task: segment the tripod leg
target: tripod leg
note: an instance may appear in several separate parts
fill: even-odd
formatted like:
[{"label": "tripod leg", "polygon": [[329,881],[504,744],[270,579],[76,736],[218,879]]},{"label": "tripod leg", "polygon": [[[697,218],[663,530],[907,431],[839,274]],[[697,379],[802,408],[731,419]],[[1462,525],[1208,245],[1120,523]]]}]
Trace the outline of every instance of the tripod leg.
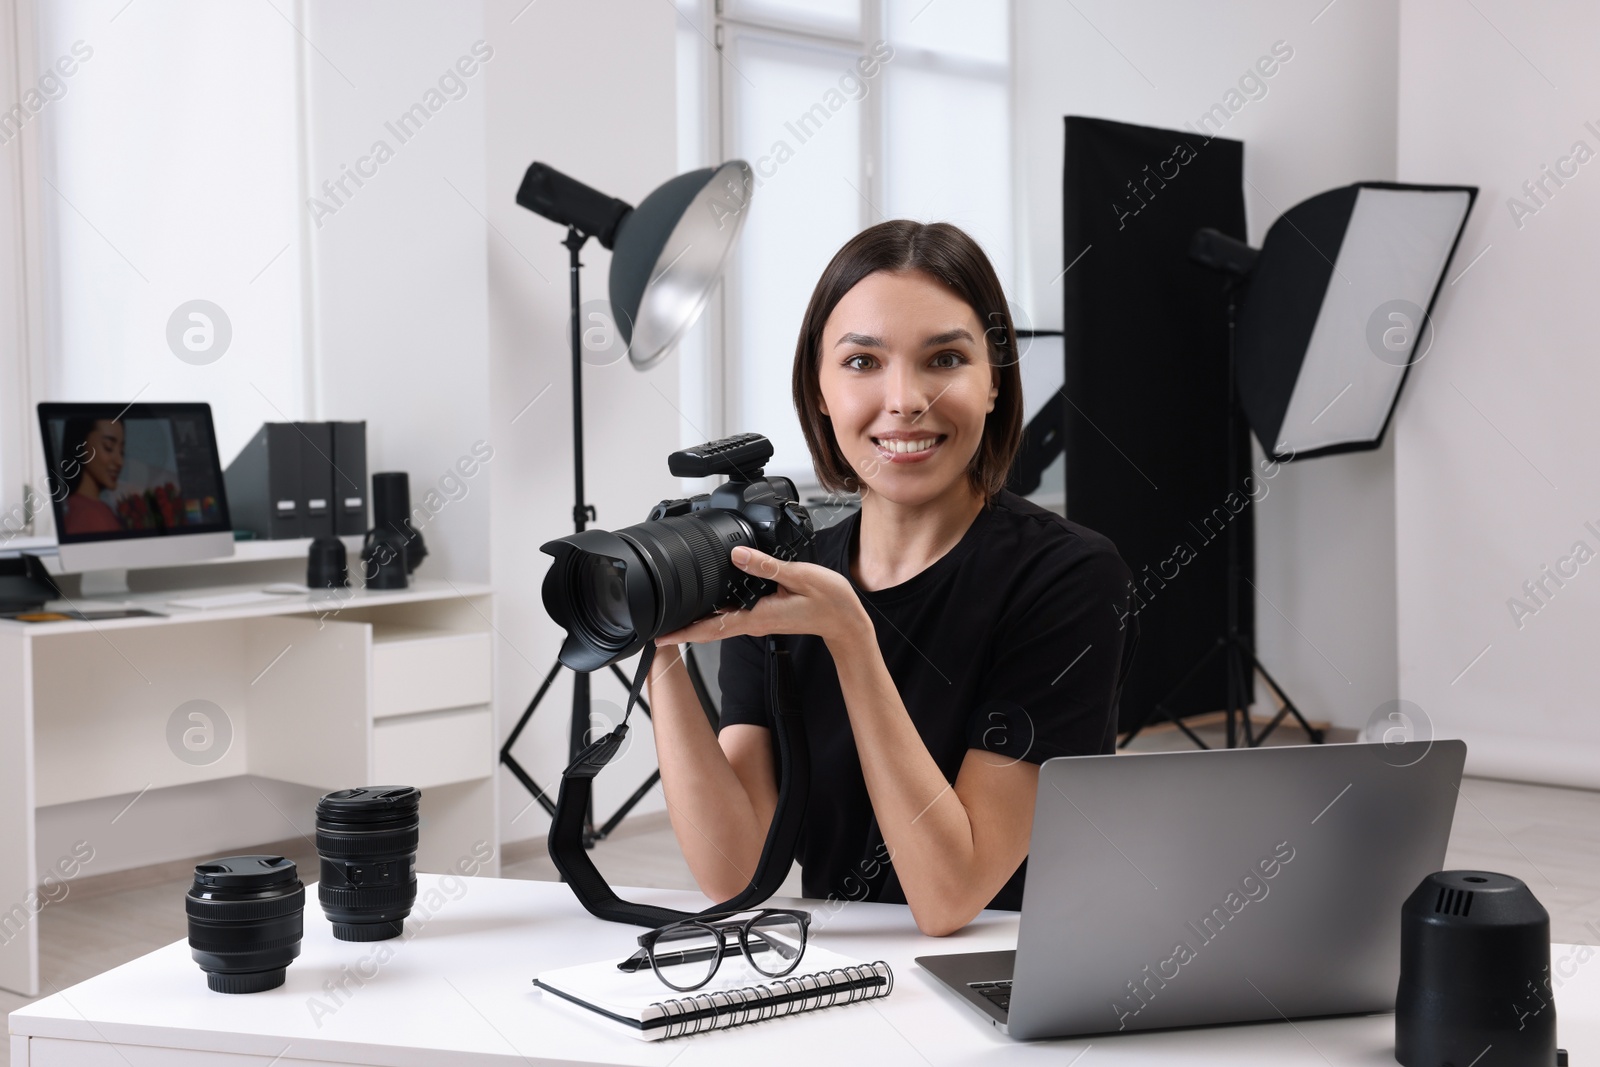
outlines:
[{"label": "tripod leg", "polygon": [[1257,746],[1281,723],[1286,716],[1292,714],[1304,730],[1313,744],[1325,743],[1325,731],[1313,728],[1282,688],[1254,655],[1253,650],[1246,647],[1243,651],[1255,669],[1261,674],[1283,705],[1274,718],[1263,730],[1256,741]]},{"label": "tripod leg", "polygon": [[1248,652],[1240,641],[1230,642],[1229,669],[1235,672],[1237,703],[1243,735],[1243,747],[1255,747],[1256,743],[1252,734],[1253,727],[1250,719],[1250,708],[1253,702],[1254,690],[1253,684],[1254,676],[1246,662]]},{"label": "tripod leg", "polygon": [[1198,747],[1202,749],[1210,748],[1180,718],[1174,715],[1166,708],[1166,704],[1187,685],[1224,646],[1224,639],[1220,638],[1169,691],[1120,742],[1118,747],[1123,748],[1148,725],[1155,713],[1159,713],[1175,725]]},{"label": "tripod leg", "polygon": [[515,758],[512,749],[561,669],[559,660],[550,670],[500,750],[499,759],[528,791],[550,815],[554,814],[555,804]]},{"label": "tripod leg", "polygon": [[1152,705],[1151,711],[1144,720],[1128,733],[1116,746],[1122,750],[1149,724],[1150,720],[1158,714],[1186,735],[1198,749],[1211,748],[1179,717],[1174,715],[1164,704]]},{"label": "tripod leg", "polygon": [[660,778],[660,770],[653,770],[649,776],[593,835],[595,840],[604,840],[644,797]]},{"label": "tripod leg", "polygon": [[[660,779],[659,767],[627,798],[603,824],[585,835],[590,844],[606,839]],[[690,646],[683,646],[691,679],[701,697],[702,707],[710,708],[708,695],[703,692],[704,682],[693,659],[688,655]],[[620,669],[614,663],[610,668],[624,686],[631,688],[631,683]],[[642,696],[638,699],[638,705],[649,717],[650,711]]]},{"label": "tripod leg", "polygon": [[1206,749],[1210,748],[1181,718],[1173,714],[1162,705],[1160,709],[1165,717],[1171,722],[1195,744],[1199,749]]},{"label": "tripod leg", "polygon": [[548,673],[501,749],[501,760],[505,761],[516,742],[561,669],[559,660]]}]

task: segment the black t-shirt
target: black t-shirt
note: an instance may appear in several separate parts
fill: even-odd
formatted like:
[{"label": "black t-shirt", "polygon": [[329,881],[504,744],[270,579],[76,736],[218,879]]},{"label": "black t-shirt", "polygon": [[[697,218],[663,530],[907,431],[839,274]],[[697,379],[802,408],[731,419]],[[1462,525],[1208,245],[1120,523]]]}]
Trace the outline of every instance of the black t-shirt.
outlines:
[{"label": "black t-shirt", "polygon": [[[1131,574],[1108,538],[1004,491],[979,514],[957,545],[925,570],[898,586],[871,592],[855,589],[875,627],[879,649],[904,704],[936,764],[952,784],[970,748],[1037,764],[1055,756],[1111,753],[1115,746],[1117,697],[1135,644],[1135,620],[1125,612]],[[799,704],[806,716],[812,769],[810,795],[798,854],[806,897],[906,902],[874,816],[834,664],[823,640],[810,634],[782,638],[791,655]],[[719,679],[722,691],[721,723],[772,726],[766,700],[764,641],[742,636],[723,640]],[[860,514],[817,535],[815,561],[849,577]],[[998,893],[989,907],[1020,909],[1025,862]]]}]

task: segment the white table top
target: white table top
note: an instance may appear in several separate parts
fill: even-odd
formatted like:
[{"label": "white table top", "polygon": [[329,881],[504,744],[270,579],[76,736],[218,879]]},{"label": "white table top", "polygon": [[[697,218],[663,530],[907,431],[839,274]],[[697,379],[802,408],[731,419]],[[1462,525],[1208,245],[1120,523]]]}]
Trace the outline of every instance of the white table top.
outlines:
[{"label": "white table top", "polygon": [[[530,985],[539,971],[628,954],[640,930],[589,918],[564,884],[483,878],[450,880],[423,874],[421,894],[403,940],[363,945],[336,941],[308,886],[304,948],[280,989],[252,995],[213,994],[181,941],[16,1011],[8,1017],[11,1034],[144,1047],[123,1057],[138,1064],[195,1063],[194,1051],[258,1056],[286,1067],[307,1059],[393,1067],[581,1063],[669,1065],[903,1064],[1072,1064],[1092,1045],[1086,1065],[1178,1063],[1276,1067],[1289,1063],[1393,1065],[1393,1016],[1385,1015],[1018,1043],[1006,1038],[912,962],[917,954],[1014,948],[1018,924],[1014,913],[987,912],[955,937],[934,940],[917,934],[907,909],[900,905],[796,902],[812,910],[814,943],[863,960],[887,960],[895,972],[894,992],[887,998],[652,1044],[610,1031]],[[1560,1042],[1579,1064],[1600,1062],[1600,963],[1555,945]],[[692,893],[624,889],[623,897],[684,908],[704,906]],[[349,992],[336,998],[325,989],[345,968]],[[393,953],[380,967],[370,963],[382,945]]]}]

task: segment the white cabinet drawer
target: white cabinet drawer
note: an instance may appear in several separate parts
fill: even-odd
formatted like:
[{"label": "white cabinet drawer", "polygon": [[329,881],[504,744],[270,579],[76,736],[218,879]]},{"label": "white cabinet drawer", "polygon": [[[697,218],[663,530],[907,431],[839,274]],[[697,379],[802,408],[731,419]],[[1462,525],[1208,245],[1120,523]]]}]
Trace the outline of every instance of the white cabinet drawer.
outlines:
[{"label": "white cabinet drawer", "polygon": [[374,724],[374,758],[373,779],[374,783],[411,785],[420,789],[486,777],[493,772],[492,714],[488,707],[479,707],[390,718]]},{"label": "white cabinet drawer", "polygon": [[452,633],[402,630],[386,632],[375,631],[372,651],[373,691],[373,713],[376,718],[487,703],[491,700],[491,642],[489,633]]}]

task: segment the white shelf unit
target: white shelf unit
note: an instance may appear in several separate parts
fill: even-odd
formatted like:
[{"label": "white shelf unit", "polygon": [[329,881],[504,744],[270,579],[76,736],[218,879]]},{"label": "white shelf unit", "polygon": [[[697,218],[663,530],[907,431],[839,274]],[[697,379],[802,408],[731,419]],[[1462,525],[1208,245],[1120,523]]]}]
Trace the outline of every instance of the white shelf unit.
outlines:
[{"label": "white shelf unit", "polygon": [[[418,870],[443,872],[488,845],[498,857],[494,785],[496,754],[492,710],[493,602],[489,586],[422,579],[397,592],[351,589],[349,598],[330,601],[304,596],[240,607],[111,620],[27,623],[0,621],[0,903],[24,902],[40,881],[35,854],[35,810],[43,806],[249,774],[329,790],[367,784],[410,784],[423,790]],[[208,700],[226,715],[233,737],[223,756],[201,766],[178,758],[167,737],[173,710],[191,700]],[[38,922],[17,920],[15,912],[0,941],[0,987],[32,996],[38,993]],[[127,602],[157,608],[160,596],[146,593]],[[309,827],[313,814],[304,811],[293,821]]]}]

